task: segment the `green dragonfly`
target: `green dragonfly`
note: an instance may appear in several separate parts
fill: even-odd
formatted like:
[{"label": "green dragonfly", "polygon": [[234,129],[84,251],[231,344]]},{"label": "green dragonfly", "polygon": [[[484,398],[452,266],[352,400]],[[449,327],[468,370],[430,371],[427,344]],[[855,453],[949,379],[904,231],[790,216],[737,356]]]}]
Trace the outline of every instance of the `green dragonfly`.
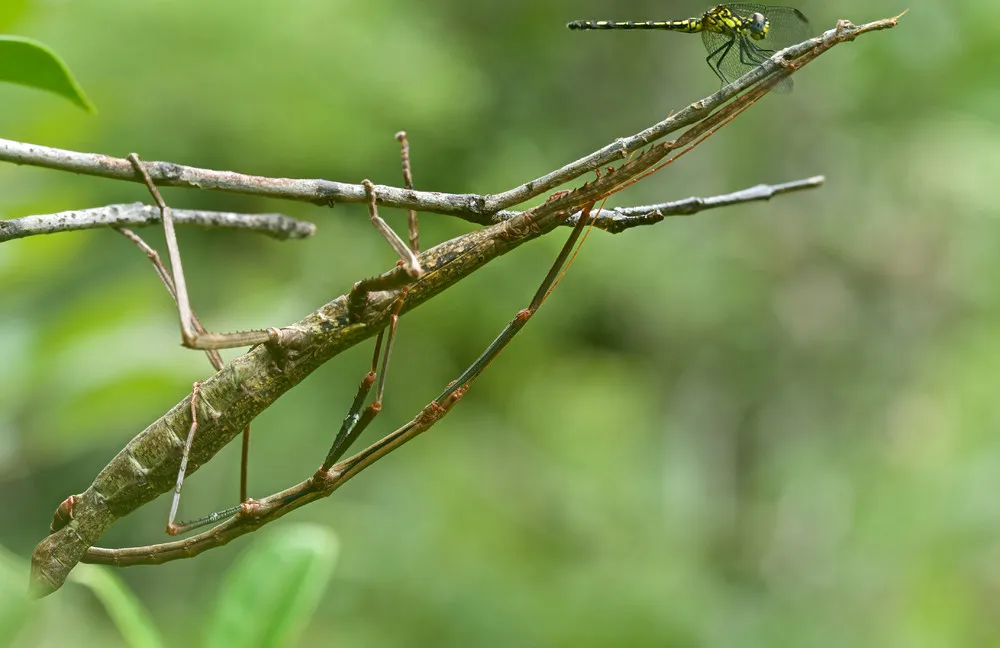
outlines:
[{"label": "green dragonfly", "polygon": [[[705,60],[725,85],[761,64],[777,51],[806,39],[809,35],[808,19],[798,9],[784,6],[773,6],[751,3],[730,3],[714,6],[699,17],[673,21],[610,21],[606,20],[572,21],[566,26],[572,30],[635,29],[665,30],[686,33],[701,33],[704,46],[709,53]],[[787,78],[775,88],[779,91],[791,91],[792,79]]]}]

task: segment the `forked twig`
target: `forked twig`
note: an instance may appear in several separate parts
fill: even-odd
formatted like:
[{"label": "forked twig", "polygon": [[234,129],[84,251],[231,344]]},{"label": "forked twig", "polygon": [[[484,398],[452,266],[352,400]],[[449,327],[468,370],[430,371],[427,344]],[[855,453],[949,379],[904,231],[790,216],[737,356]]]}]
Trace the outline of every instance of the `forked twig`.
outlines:
[{"label": "forked twig", "polygon": [[[760,66],[706,98],[691,104],[654,125],[634,135],[618,139],[582,158],[504,192],[486,195],[430,192],[380,185],[375,187],[383,206],[452,215],[480,225],[489,225],[495,213],[544,194],[585,174],[627,157],[652,142],[699,121],[734,97],[768,77],[777,75],[782,79],[834,45],[853,40],[859,35],[896,26],[899,16],[857,26],[842,20],[835,29],[776,53]],[[145,162],[148,173],[156,185],[182,187],[257,195],[322,204],[366,202],[366,191],[362,185],[315,179],[272,178],[185,166],[170,162]],[[97,154],[83,153],[0,139],[0,160],[127,181],[139,181],[129,160]]]},{"label": "forked twig", "polygon": [[[393,315],[401,315],[454,284],[489,261],[561,225],[572,214],[606,196],[709,135],[767,92],[768,88],[836,44],[866,32],[895,26],[895,18],[857,27],[845,22],[820,37],[778,53],[770,61],[703,101],[697,102],[653,127],[535,181],[496,196],[467,197],[379,187],[358,194],[353,186],[340,186],[341,195],[356,201],[376,193],[381,204],[489,218],[495,213],[626,155],[682,126],[691,126],[674,141],[657,141],[625,163],[594,180],[500,223],[441,244],[420,255],[421,277],[409,284],[405,303],[397,313],[398,288],[368,289],[362,300],[343,295],[291,326],[274,330],[274,345],[261,345],[226,365],[219,373],[202,383],[200,394],[217,408],[218,417],[201,422],[191,448],[189,470],[193,471],[227,444],[242,426],[325,361],[346,348],[385,329]],[[128,444],[85,492],[72,498],[67,522],[39,544],[33,555],[33,583],[41,594],[59,587],[74,564],[85,557],[100,559],[101,552],[91,546],[113,522],[171,487],[170,476],[178,470],[181,432],[191,426],[190,399],[185,399]],[[415,419],[365,451],[331,467],[340,483],[431,425],[447,412],[491,358],[480,358],[450,391],[446,390]],[[256,526],[318,496],[323,489],[315,486],[304,495],[293,488],[257,504],[245,503],[246,512],[195,538],[214,533],[222,545],[236,525]],[[210,171],[207,185],[229,190],[261,192],[303,200],[305,194],[294,195],[295,184],[267,185]],[[191,179],[183,173],[152,163],[150,177],[160,183],[185,186]],[[100,175],[118,175],[114,160],[105,160],[100,170],[88,160],[83,167]],[[31,157],[64,169],[66,159],[59,156],[58,165],[36,151]],[[196,545],[189,540],[168,544],[182,552]],[[508,339],[504,332],[490,348],[501,349]],[[0,140],[0,160],[8,154],[5,142]],[[387,281],[397,273],[395,268],[377,279]],[[327,192],[319,201],[327,201],[333,196]],[[311,200],[319,195],[311,185]],[[272,349],[280,346],[280,358]]]}]

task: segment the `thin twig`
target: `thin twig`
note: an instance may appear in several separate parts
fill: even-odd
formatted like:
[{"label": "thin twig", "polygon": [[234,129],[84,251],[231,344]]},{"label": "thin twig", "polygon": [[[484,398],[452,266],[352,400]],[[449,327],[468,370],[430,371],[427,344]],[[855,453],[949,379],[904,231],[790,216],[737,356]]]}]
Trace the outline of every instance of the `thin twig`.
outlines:
[{"label": "thin twig", "polygon": [[[0,222],[0,242],[31,236],[105,227],[141,227],[161,224],[158,207],[138,203],[118,204],[89,209],[75,210],[43,215],[30,215]],[[172,212],[177,225],[192,225],[207,228],[248,229],[278,239],[297,239],[312,236],[315,232],[315,224],[297,220],[279,213],[255,214],[176,209]]]},{"label": "thin twig", "polygon": [[[772,185],[759,184],[733,193],[707,197],[691,197],[679,200],[649,205],[603,209],[596,213],[594,227],[612,233],[619,233],[634,227],[654,224],[666,217],[693,214],[706,209],[768,199],[779,194],[820,187],[825,181],[823,175]],[[112,205],[90,209],[67,211],[53,214],[27,216],[0,222],[0,242],[37,235],[104,227],[142,227],[160,224],[158,208],[140,203]],[[172,209],[175,224],[210,228],[249,229],[280,240],[305,238],[315,234],[316,227],[312,222],[296,220],[282,214],[247,214],[194,210]],[[501,222],[523,213],[519,211],[504,210],[491,217],[491,223]],[[564,224],[572,227],[577,214]]]},{"label": "thin twig", "polygon": [[[190,167],[169,162],[145,161],[147,171],[157,185],[220,191],[263,196],[328,205],[339,203],[361,203],[366,200],[364,186],[319,179],[300,179],[276,178],[243,174],[234,172]],[[139,181],[127,159],[89,153],[84,153],[0,139],[0,161],[4,161],[126,181]],[[482,197],[474,195],[450,194],[411,191],[395,187],[375,185],[381,203],[390,207],[409,208],[455,215],[482,213]]]},{"label": "thin twig", "polygon": [[[626,207],[606,208],[595,212],[593,227],[615,234],[635,227],[652,225],[661,221],[666,217],[692,215],[704,210],[757,201],[765,201],[777,195],[821,187],[825,181],[825,176],[814,176],[809,178],[771,185],[760,184],[731,193],[707,197],[691,197],[679,200],[650,205]],[[523,212],[505,210],[494,215],[494,222],[502,222],[518,215]],[[565,222],[563,226],[574,226],[580,213],[576,213]]]}]

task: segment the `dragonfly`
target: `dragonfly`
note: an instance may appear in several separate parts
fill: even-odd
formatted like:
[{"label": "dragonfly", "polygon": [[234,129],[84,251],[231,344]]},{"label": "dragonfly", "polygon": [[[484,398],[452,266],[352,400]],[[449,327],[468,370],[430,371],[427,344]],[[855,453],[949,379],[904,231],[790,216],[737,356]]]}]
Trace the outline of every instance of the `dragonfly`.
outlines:
[{"label": "dragonfly", "polygon": [[[566,26],[572,30],[634,29],[675,31],[685,33],[700,33],[708,54],[706,61],[725,86],[764,62],[777,51],[809,37],[809,20],[797,9],[785,6],[773,6],[751,3],[728,3],[714,6],[699,17],[673,21],[631,21],[585,20],[569,22]],[[787,92],[792,90],[792,80],[789,76],[774,89]]]}]

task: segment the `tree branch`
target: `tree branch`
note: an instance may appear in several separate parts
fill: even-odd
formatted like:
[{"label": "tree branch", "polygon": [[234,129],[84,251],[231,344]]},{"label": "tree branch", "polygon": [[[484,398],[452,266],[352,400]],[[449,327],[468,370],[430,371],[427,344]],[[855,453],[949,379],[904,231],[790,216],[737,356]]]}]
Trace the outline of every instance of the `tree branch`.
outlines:
[{"label": "tree branch", "polygon": [[[158,207],[138,203],[118,204],[89,209],[66,211],[53,214],[25,216],[5,221],[0,220],[0,243],[30,236],[105,227],[139,227],[161,224]],[[315,234],[315,224],[305,221],[300,221],[278,213],[264,214],[249,214],[196,210],[174,209],[173,215],[177,224],[192,225],[209,228],[250,229],[277,239],[305,238]]]},{"label": "tree branch", "polygon": [[[822,175],[774,185],[761,184],[732,193],[708,197],[693,197],[651,205],[613,208],[596,211],[593,224],[598,229],[617,234],[637,226],[652,225],[669,216],[688,215],[707,209],[769,199],[776,195],[820,186],[826,181]],[[0,243],[31,236],[106,227],[115,228],[160,225],[159,208],[138,202],[40,215],[31,215],[0,222]],[[208,228],[249,229],[280,240],[311,237],[317,227],[311,222],[297,220],[282,214],[249,214],[196,210],[173,209],[176,224]],[[492,217],[493,224],[509,220],[523,212],[505,210]],[[574,214],[564,225],[573,226],[579,214]]]},{"label": "tree branch", "polygon": [[[720,91],[635,136],[627,138],[537,180],[495,196],[447,195],[375,186],[381,204],[480,218],[538,195],[635,150],[686,124],[691,126],[675,140],[655,143],[617,168],[605,171],[595,180],[553,196],[544,203],[505,221],[435,246],[418,257],[424,274],[408,286],[403,312],[411,310],[471,274],[490,261],[559,226],[576,211],[672,162],[740,114],[785,78],[833,46],[867,32],[896,26],[895,18],[856,27],[845,21],[821,36],[785,50]],[[349,295],[342,295],[296,323],[277,331],[277,344],[259,344],[202,383],[198,414],[199,430],[190,450],[189,474],[209,460],[251,420],[326,361],[384,328],[400,297],[397,290],[368,293],[363,312],[354,315],[348,307]],[[37,545],[32,557],[32,585],[35,593],[44,595],[59,588],[74,565],[87,555],[98,561],[101,552],[90,548],[113,522],[173,487],[183,444],[192,420],[189,396],[140,433],[105,467],[86,491],[73,499],[64,525]],[[364,187],[324,181],[271,179],[152,162],[150,171],[156,182],[176,186],[195,186],[321,202],[331,199],[362,202]],[[0,158],[81,172],[137,181],[126,160],[33,147],[0,140]],[[418,418],[344,463],[339,484],[414,436],[422,418]],[[287,491],[267,500],[274,505],[266,515],[287,512],[296,499]],[[301,499],[320,497],[325,489],[316,487]],[[235,537],[227,531],[219,539]]]}]

